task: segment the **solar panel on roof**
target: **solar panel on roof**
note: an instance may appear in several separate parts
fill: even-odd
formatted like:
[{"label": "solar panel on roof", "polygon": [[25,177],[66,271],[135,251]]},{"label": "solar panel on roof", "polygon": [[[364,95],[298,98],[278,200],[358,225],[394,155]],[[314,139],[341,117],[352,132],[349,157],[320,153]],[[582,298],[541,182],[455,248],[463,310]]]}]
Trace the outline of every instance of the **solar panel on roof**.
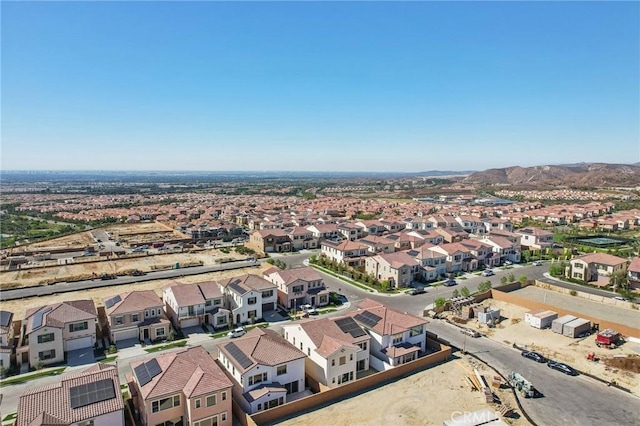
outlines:
[{"label": "solar panel on roof", "polygon": [[33,318],[32,328],[35,329],[41,327],[43,322],[43,315],[51,310],[51,308],[49,307],[45,307],[34,314]]},{"label": "solar panel on roof", "polygon": [[106,299],[105,304],[106,308],[110,308],[115,304],[121,301],[121,299],[120,295],[117,295],[107,300]]},{"label": "solar panel on roof", "polygon": [[134,372],[140,384],[140,387],[146,385],[149,381],[150,383],[151,379],[144,363],[143,363],[138,366],[134,368]]},{"label": "solar panel on roof", "polygon": [[253,362],[233,343],[229,343],[226,347],[227,351],[228,351],[230,356],[236,360],[243,368],[247,368],[253,364]]},{"label": "solar panel on roof", "polygon": [[362,323],[367,327],[371,328],[375,326],[381,319],[382,318],[370,312],[366,311],[363,312],[358,314],[354,316],[355,317],[353,318]]},{"label": "solar panel on roof", "polygon": [[0,326],[4,327],[8,327],[9,326],[9,322],[11,318],[12,314],[10,312],[6,311],[0,311]]},{"label": "solar panel on roof", "polygon": [[366,335],[366,333],[353,319],[349,317],[350,318],[345,318],[339,319],[335,321],[336,325],[345,333],[349,333],[354,338],[360,337]]},{"label": "solar panel on roof", "polygon": [[70,388],[70,401],[72,409],[79,408],[87,405],[112,399],[116,397],[115,387],[112,379],[103,379],[96,382],[75,386]]},{"label": "solar panel on roof", "polygon": [[156,359],[151,359],[151,360],[145,363],[146,368],[149,375],[151,379],[160,374],[162,370],[161,369]]}]

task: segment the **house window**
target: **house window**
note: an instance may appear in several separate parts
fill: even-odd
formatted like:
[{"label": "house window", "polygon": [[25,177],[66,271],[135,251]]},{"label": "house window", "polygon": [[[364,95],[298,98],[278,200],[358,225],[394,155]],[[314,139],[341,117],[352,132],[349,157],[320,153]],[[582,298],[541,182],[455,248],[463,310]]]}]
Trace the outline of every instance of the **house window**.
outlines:
[{"label": "house window", "polygon": [[145,317],[149,317],[150,315],[150,314],[149,310],[145,310]]},{"label": "house window", "polygon": [[419,326],[411,328],[410,333],[410,337],[416,336],[417,335],[421,335],[422,333],[422,326]]},{"label": "house window", "polygon": [[[227,397],[227,395],[226,391],[223,391],[221,394],[221,399],[222,401],[226,401]],[[224,418],[223,420],[225,420]]]},{"label": "house window", "polygon": [[346,362],[346,358],[345,356],[341,356],[339,360],[339,365],[344,365]]},{"label": "house window", "polygon": [[260,402],[257,407],[257,409],[259,412],[262,408],[262,404]]},{"label": "house window", "polygon": [[212,417],[197,421],[192,423],[195,426],[217,426],[218,424],[218,419],[217,414],[216,416],[212,416]]},{"label": "house window", "polygon": [[393,343],[394,345],[402,342],[402,334],[395,334],[397,335],[393,335]]},{"label": "house window", "polygon": [[247,303],[250,305],[256,304],[257,302],[257,298],[255,297],[251,297],[247,299]]},{"label": "house window", "polygon": [[350,354],[350,361],[354,360],[353,359],[353,354]]},{"label": "house window", "polygon": [[195,408],[200,408],[201,406],[201,399],[199,398],[197,399],[195,399]]},{"label": "house window", "polygon": [[575,263],[574,266],[576,269],[583,269],[583,266],[585,266],[581,263]]},{"label": "house window", "polygon": [[75,323],[69,324],[69,332],[75,332],[85,330],[89,329],[88,328],[88,323],[86,320],[85,322]]},{"label": "house window", "polygon": [[212,302],[211,300],[207,300],[205,303],[205,306],[209,307],[212,306]]},{"label": "house window", "polygon": [[264,373],[258,374],[249,378],[249,386],[260,383],[264,381],[267,381],[267,374],[266,372]]},{"label": "house window", "polygon": [[272,297],[273,295],[273,290],[270,290],[262,292],[262,297],[265,298]]},{"label": "house window", "polygon": [[222,305],[222,299],[215,299],[214,298],[213,303],[215,306],[219,306]]},{"label": "house window", "polygon": [[287,373],[287,366],[286,364],[277,367],[277,376],[282,375]]},{"label": "house window", "polygon": [[226,421],[227,415],[226,417],[226,412],[223,412],[221,415],[221,421]]},{"label": "house window", "polygon": [[164,336],[165,334],[165,329],[163,328],[157,328],[156,331],[156,337]]},{"label": "house window", "polygon": [[216,405],[216,395],[211,395],[206,397],[206,406],[209,407]]},{"label": "house window", "polygon": [[138,322],[139,320],[139,314],[137,313],[133,314],[131,314],[131,322]]},{"label": "house window", "polygon": [[227,323],[227,317],[225,316],[218,316],[216,320],[216,324],[218,325],[222,325]]},{"label": "house window", "polygon": [[334,366],[335,366],[335,359],[332,359],[331,361],[331,365]]},{"label": "house window", "polygon": [[115,325],[122,325],[123,323],[123,316],[119,316],[115,317]]},{"label": "house window", "polygon": [[292,287],[292,292],[295,293],[299,293],[303,292],[303,290],[304,286],[300,285],[297,285]]},{"label": "house window", "polygon": [[38,343],[43,343],[50,342],[55,340],[55,336],[54,333],[46,333],[48,334],[43,334],[38,336]]},{"label": "house window", "polygon": [[39,352],[38,356],[39,360],[46,360],[56,358],[55,349],[51,349],[51,350]]},{"label": "house window", "polygon": [[180,395],[174,395],[176,396],[161,399],[152,402],[152,412],[155,413],[173,408],[174,407],[180,406]]},{"label": "house window", "polygon": [[310,347],[308,347],[307,352],[308,356],[310,356]]}]

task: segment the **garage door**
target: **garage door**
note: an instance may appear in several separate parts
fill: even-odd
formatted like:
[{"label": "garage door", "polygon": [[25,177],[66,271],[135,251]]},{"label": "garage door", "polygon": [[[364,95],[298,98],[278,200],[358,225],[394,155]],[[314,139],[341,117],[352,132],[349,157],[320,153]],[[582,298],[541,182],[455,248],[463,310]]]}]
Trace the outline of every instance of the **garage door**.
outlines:
[{"label": "garage door", "polygon": [[138,339],[139,337],[139,332],[137,328],[132,328],[134,329],[130,329],[121,331],[114,331],[113,333],[115,342],[128,339]]},{"label": "garage door", "polygon": [[182,320],[180,324],[181,324],[181,328],[184,328],[197,326],[201,323],[200,322],[199,318],[195,317],[197,318],[186,319],[188,320]]},{"label": "garage door", "polygon": [[71,340],[67,340],[66,345],[66,350],[69,351],[86,348],[92,347],[93,345],[92,339],[90,335],[85,337]]},{"label": "garage door", "polygon": [[274,303],[272,302],[270,303],[266,303],[262,305],[262,312],[271,311],[275,309]]}]

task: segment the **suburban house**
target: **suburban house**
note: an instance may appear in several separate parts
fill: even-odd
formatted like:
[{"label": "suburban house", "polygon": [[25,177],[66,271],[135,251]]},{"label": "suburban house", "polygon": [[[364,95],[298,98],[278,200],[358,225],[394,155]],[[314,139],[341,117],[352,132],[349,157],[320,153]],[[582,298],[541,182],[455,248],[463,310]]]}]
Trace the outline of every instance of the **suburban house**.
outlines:
[{"label": "suburban house", "polygon": [[244,411],[250,414],[276,407],[287,402],[288,395],[297,394],[305,391],[305,354],[306,348],[298,349],[290,344],[276,332],[270,329],[254,328],[243,336],[218,346],[218,360],[225,369],[231,374],[238,386],[234,388],[234,400],[242,407]]},{"label": "suburban house", "polygon": [[289,237],[283,229],[264,229],[262,230],[257,230],[251,233],[249,240],[245,245],[250,248],[258,252],[266,253],[273,252],[290,252],[292,248],[291,241]]},{"label": "suburban house", "polygon": [[505,261],[509,261],[513,263],[519,263],[521,259],[521,256],[519,243],[513,241],[507,238],[493,235],[485,235],[481,241],[487,245],[490,246],[495,255],[499,260],[499,264],[503,264]]},{"label": "suburban house", "polygon": [[371,337],[370,352],[370,365],[378,371],[383,371],[416,359],[425,352],[426,344],[426,320],[415,316],[392,309],[370,299],[366,299],[358,304],[358,310],[349,314]]},{"label": "suburban house", "polygon": [[164,317],[163,312],[164,303],[153,290],[144,290],[125,293],[104,299],[106,322],[103,326],[108,324],[110,340],[112,344],[129,339],[135,339],[141,341],[152,341],[166,339],[171,329],[171,322]]},{"label": "suburban house", "polygon": [[635,257],[631,262],[628,268],[628,277],[627,275],[628,283],[628,288],[631,290],[636,290],[636,291],[640,290],[640,257]]},{"label": "suburban house", "polygon": [[46,386],[31,388],[20,396],[15,425],[20,426],[70,425],[85,426],[125,426],[124,403],[121,392],[117,368],[112,365],[98,363],[88,369],[79,373],[62,377],[58,382]]},{"label": "suburban house", "polygon": [[455,220],[464,231],[471,234],[478,235],[484,234],[486,231],[485,225],[482,220],[478,217],[463,215],[455,216]]},{"label": "suburban house", "polygon": [[39,360],[44,366],[65,361],[65,352],[79,349],[92,348],[96,342],[96,329],[97,313],[93,300],[76,300],[63,302],[38,308],[27,309],[23,323],[21,337],[22,341],[16,351],[16,360],[19,366],[27,363],[31,367],[35,367]]},{"label": "suburban house", "polygon": [[230,321],[230,311],[224,308],[224,296],[220,287],[217,283],[213,281],[190,284],[176,284],[163,288],[163,296],[164,308],[167,316],[177,329],[202,325],[210,325],[216,328],[227,327]]},{"label": "suburban house", "polygon": [[469,234],[461,228],[457,227],[439,227],[434,230],[434,232],[442,236],[444,242],[449,243],[454,243],[459,242],[469,237]]},{"label": "suburban house", "polygon": [[285,229],[285,233],[288,235],[291,242],[292,250],[314,249],[318,247],[318,240],[314,237],[312,232],[305,227],[298,226],[290,229]]},{"label": "suburban house", "polygon": [[362,233],[366,236],[371,235],[377,235],[379,236],[383,234],[388,231],[384,224],[377,220],[363,220],[354,222],[356,226],[362,229]]},{"label": "suburban house", "polygon": [[313,225],[308,226],[307,229],[312,233],[313,237],[319,240],[330,240],[338,238],[340,234],[338,230],[338,225],[331,223],[322,224],[318,223]]},{"label": "suburban house", "polygon": [[513,226],[508,220],[496,217],[492,217],[481,219],[486,229],[485,233],[490,233],[496,230],[505,230],[511,232],[513,231]]},{"label": "suburban house", "polygon": [[383,253],[367,258],[365,266],[365,272],[372,275],[381,281],[387,280],[390,286],[395,288],[408,287],[415,277],[419,269],[419,265],[418,261],[405,252],[396,252],[392,253]]},{"label": "suburban house", "polygon": [[232,425],[232,382],[210,354],[201,345],[161,355],[154,358],[131,362],[131,372],[127,376],[139,424],[153,426],[157,425],[228,426]]},{"label": "suburban house", "polygon": [[466,239],[460,242],[460,244],[468,248],[477,261],[479,266],[484,266],[488,268],[492,268],[500,264],[500,257],[493,252],[493,246],[485,243],[482,240],[473,238],[475,239]]},{"label": "suburban house", "polygon": [[378,253],[392,253],[396,251],[395,246],[396,241],[394,239],[390,239],[385,236],[369,235],[357,241],[359,244],[367,246],[369,253],[375,254]]},{"label": "suburban house", "polygon": [[478,269],[478,261],[473,257],[469,248],[459,243],[449,243],[432,247],[429,249],[445,255],[446,257],[446,272],[450,273],[472,271]]},{"label": "suburban house", "polygon": [[439,251],[430,250],[434,246],[431,244],[426,244],[416,249],[408,250],[406,253],[417,261],[420,268],[420,271],[424,280],[429,281],[433,281],[446,274],[446,260],[447,256]]},{"label": "suburban house", "polygon": [[11,356],[13,345],[14,334],[13,329],[13,313],[6,311],[0,311],[0,368],[9,369],[11,365]]},{"label": "suburban house", "polygon": [[273,266],[263,272],[263,277],[270,282],[276,285],[277,289],[278,304],[289,309],[295,309],[305,304],[309,304],[313,306],[326,306],[329,302],[329,290],[326,289],[323,278],[316,270],[311,267],[305,267],[282,270]]},{"label": "suburban house", "polygon": [[421,230],[412,230],[406,233],[407,235],[414,236],[421,239],[426,243],[430,243],[431,244],[436,245],[440,244],[444,242],[444,237],[438,233],[433,230],[425,230],[419,229]]},{"label": "suburban house", "polygon": [[586,282],[596,282],[596,285],[605,286],[610,284],[610,277],[619,272],[626,272],[627,264],[627,260],[622,258],[604,253],[591,253],[575,258],[570,261],[571,268],[570,273],[570,277],[575,279],[582,280]]},{"label": "suburban house", "polygon": [[357,379],[358,372],[369,370],[369,349],[371,337],[352,318],[348,317],[323,318],[305,321],[296,324],[283,326],[284,338],[294,346],[306,348],[305,370],[308,375],[319,383],[330,388],[339,386]]},{"label": "suburban house", "polygon": [[395,233],[407,228],[404,222],[400,221],[382,219],[378,222],[383,225],[386,230],[390,233]]},{"label": "suburban house", "polygon": [[231,311],[233,324],[239,325],[240,324],[251,323],[263,318],[263,312],[276,310],[277,306],[277,290],[276,285],[257,275],[250,274],[246,274],[241,276],[220,281],[219,285],[223,288],[223,292],[226,302],[226,308]]},{"label": "suburban house", "polygon": [[348,241],[336,242],[328,240],[321,241],[321,254],[334,261],[337,263],[343,263],[348,266],[356,268],[364,267],[368,251],[368,247],[357,242]]},{"label": "suburban house", "polygon": [[523,248],[531,250],[540,250],[550,248],[553,243],[553,232],[548,231],[532,227],[515,230],[515,233],[520,235],[521,237],[520,243]]},{"label": "suburban house", "polygon": [[350,241],[354,241],[361,238],[363,235],[363,229],[351,223],[345,223],[338,225],[338,231],[341,237]]}]

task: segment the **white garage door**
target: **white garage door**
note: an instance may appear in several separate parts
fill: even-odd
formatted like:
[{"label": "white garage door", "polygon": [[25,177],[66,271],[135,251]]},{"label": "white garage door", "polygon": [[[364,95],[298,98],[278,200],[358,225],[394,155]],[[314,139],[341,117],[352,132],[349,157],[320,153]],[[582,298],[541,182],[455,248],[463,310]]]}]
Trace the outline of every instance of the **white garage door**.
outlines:
[{"label": "white garage door", "polygon": [[130,329],[121,331],[114,331],[113,333],[115,342],[111,342],[113,343],[124,340],[129,339],[139,339],[139,330],[136,328],[132,328],[134,329]]},{"label": "white garage door", "polygon": [[67,351],[70,351],[79,349],[88,348],[93,346],[93,344],[91,336],[86,336],[86,337],[74,339],[72,340],[67,340],[66,345],[67,343]]},{"label": "white garage door", "polygon": [[181,328],[184,328],[197,326],[201,323],[200,322],[199,318],[195,317],[197,318],[186,319],[188,320],[182,320],[180,324],[181,324]]}]

